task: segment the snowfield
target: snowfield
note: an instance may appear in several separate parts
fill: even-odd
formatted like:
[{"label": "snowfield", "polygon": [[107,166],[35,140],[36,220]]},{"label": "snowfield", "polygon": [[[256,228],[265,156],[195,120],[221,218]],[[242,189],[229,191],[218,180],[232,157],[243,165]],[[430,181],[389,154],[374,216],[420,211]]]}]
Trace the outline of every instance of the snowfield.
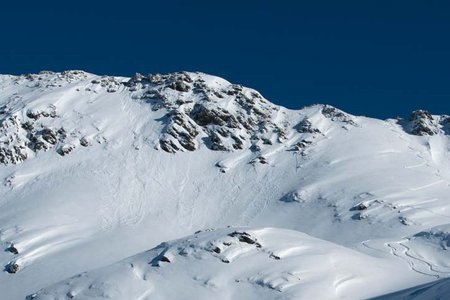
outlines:
[{"label": "snowfield", "polygon": [[[281,297],[288,299],[353,299],[357,297],[369,297],[378,293],[407,285],[406,282],[420,281],[419,276],[408,271],[408,266],[393,257],[377,258],[291,230],[266,228],[260,229],[231,228],[200,233],[181,240],[162,244],[153,249],[110,266],[76,276],[33,295],[32,299],[61,299],[65,295],[76,298],[89,299],[105,298],[126,299],[131,295],[135,299],[209,299],[213,297],[219,299],[276,299]],[[403,272],[407,276],[388,279],[395,272]]]},{"label": "snowfield", "polygon": [[67,71],[61,73],[45,72],[20,76],[0,75],[0,248],[0,262],[4,269],[0,274],[0,299],[211,299],[363,299],[372,298],[440,299],[448,294],[450,267],[450,153],[449,149],[450,117],[431,115],[425,111],[417,111],[402,119],[382,120],[353,116],[328,105],[315,105],[295,111],[272,104],[256,91],[207,74],[183,72],[163,75],[124,77],[99,76],[81,71]]}]

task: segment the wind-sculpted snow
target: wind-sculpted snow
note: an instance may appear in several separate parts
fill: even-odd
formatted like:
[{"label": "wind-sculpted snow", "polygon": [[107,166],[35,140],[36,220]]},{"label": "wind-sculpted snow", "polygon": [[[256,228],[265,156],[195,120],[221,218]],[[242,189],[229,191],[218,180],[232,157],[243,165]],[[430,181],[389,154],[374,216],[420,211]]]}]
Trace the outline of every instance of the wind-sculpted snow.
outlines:
[{"label": "wind-sculpted snow", "polygon": [[[207,74],[189,72],[131,77],[98,76],[81,71],[67,71],[60,73],[47,72],[20,76],[0,75],[0,248],[0,265],[5,269],[0,274],[1,299],[19,299],[80,273],[110,265],[167,241],[188,236],[198,229],[243,226],[262,229],[245,231],[257,240],[250,248],[249,256],[224,257],[225,248],[217,244],[220,253],[206,251],[208,260],[195,260],[181,256],[167,264],[163,260],[160,267],[149,265],[150,274],[185,261],[183,268],[175,267],[171,276],[194,262],[206,270],[213,264],[208,274],[213,277],[226,266],[232,269],[254,256],[256,260],[248,268],[264,274],[266,264],[278,264],[274,273],[236,278],[245,282],[248,298],[268,294],[282,298],[292,297],[291,290],[315,290],[317,281],[300,280],[299,286],[290,274],[287,261],[275,252],[271,258],[257,232],[266,232],[263,228],[272,227],[301,232],[326,240],[326,257],[336,249],[376,260],[377,264],[393,263],[397,269],[382,274],[395,273],[399,279],[390,284],[381,278],[376,288],[386,294],[448,276],[448,237],[446,227],[450,222],[450,169],[448,117],[419,111],[404,119],[379,120],[351,115],[329,105],[315,105],[296,110],[290,110],[273,104],[256,91]],[[344,297],[364,298],[370,294],[362,294],[371,283],[357,279],[362,274],[350,269],[353,279],[342,279],[359,291]],[[333,296],[339,294],[326,279],[330,264],[319,264],[315,274],[331,287],[323,290]],[[148,290],[149,295],[164,295],[169,289],[163,278]],[[209,239],[247,240],[245,235],[230,237],[225,229]],[[219,288],[225,298],[235,287],[234,276]],[[304,234],[292,236],[279,233],[295,243],[304,243]],[[251,245],[242,241],[235,246],[246,247]],[[188,277],[180,272],[180,284]],[[45,289],[46,293],[54,295],[55,290]],[[117,272],[117,280],[126,280]],[[290,241],[279,240],[280,246]]]},{"label": "wind-sculpted snow", "polygon": [[107,267],[81,274],[31,295],[27,299],[62,299],[66,298],[93,299],[237,299],[346,299],[365,298],[381,294],[395,286],[404,286],[405,278],[390,278],[390,272],[406,272],[402,263],[393,259],[382,260],[293,231],[269,228],[262,229],[240,228],[229,228],[218,230],[208,230],[180,240],[161,244],[155,248],[124,260],[116,264]]}]

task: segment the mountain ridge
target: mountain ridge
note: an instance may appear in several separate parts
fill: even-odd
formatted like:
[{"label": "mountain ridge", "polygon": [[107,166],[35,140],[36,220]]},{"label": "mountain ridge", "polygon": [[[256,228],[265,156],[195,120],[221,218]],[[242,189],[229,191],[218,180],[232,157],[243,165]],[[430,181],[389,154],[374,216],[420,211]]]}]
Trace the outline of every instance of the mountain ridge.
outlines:
[{"label": "mountain ridge", "polygon": [[[162,75],[123,77],[99,76],[81,71],[47,72],[39,74],[0,77],[0,211],[0,260],[5,269],[0,275],[0,283],[7,288],[0,296],[6,299],[22,299],[30,295],[58,298],[69,297],[67,288],[73,283],[64,279],[89,271],[95,272],[94,288],[79,292],[86,297],[108,296],[112,282],[124,274],[93,270],[115,268],[117,262],[154,248],[162,242],[176,239],[189,240],[194,231],[216,228],[204,243],[225,238],[234,231],[249,232],[274,228],[274,233],[267,243],[273,243],[288,230],[302,232],[319,240],[295,237],[313,253],[326,243],[340,253],[337,260],[339,265],[348,261],[347,253],[359,252],[381,266],[391,262],[402,276],[391,285],[393,269],[361,277],[356,269],[333,269],[327,290],[331,299],[351,294],[338,292],[342,283],[359,288],[358,282],[378,282],[374,287],[354,296],[361,298],[378,296],[446,277],[449,272],[448,255],[444,246],[450,220],[450,205],[446,199],[450,189],[449,117],[416,111],[409,118],[381,120],[351,115],[329,105],[313,105],[294,111],[271,103],[256,91],[204,73],[181,72]],[[285,292],[276,291],[276,295],[289,299],[302,296],[299,291],[314,291],[327,276],[325,264],[297,270],[301,280],[292,285],[282,254],[275,271],[267,276],[245,275],[249,296],[261,298],[261,289],[275,287],[289,277]],[[211,273],[198,273],[203,281],[193,279],[194,285],[216,277],[213,271],[235,265],[201,259],[218,253],[201,248],[200,257],[194,264],[210,266]],[[200,284],[206,295],[220,290],[226,299],[238,285],[228,283],[243,278],[230,276],[224,285]],[[144,285],[149,292],[133,294],[130,283],[130,297],[146,299],[169,293],[170,285],[159,291]],[[193,263],[189,259],[183,267],[173,264],[163,282],[169,283]],[[256,259],[245,272],[264,272]],[[270,258],[253,247],[255,257]],[[143,256],[152,269],[153,257]],[[244,246],[237,236],[232,241]]]},{"label": "mountain ridge", "polygon": [[[153,112],[164,108],[168,111],[159,121],[165,125],[163,129],[159,147],[167,152],[192,151],[197,150],[199,142],[197,137],[200,136],[209,149],[223,151],[240,150],[249,144],[255,149],[259,149],[258,140],[267,145],[286,138],[284,130],[295,129],[299,132],[320,133],[320,129],[311,127],[311,123],[306,116],[297,124],[291,124],[283,119],[279,124],[271,121],[279,117],[272,112],[282,109],[281,113],[302,111],[289,110],[272,104],[254,90],[231,84],[222,79],[199,73],[178,72],[164,75],[156,74],[145,76],[138,74],[128,79],[123,77],[97,76],[81,71],[66,71],[59,73],[44,71],[38,74],[30,74],[18,76],[3,75],[3,80],[12,80],[15,85],[24,84],[33,89],[45,88],[52,89],[83,80],[91,82],[84,87],[84,91],[98,93],[93,87],[99,86],[108,93],[116,93],[118,88],[128,89],[131,99],[148,102]],[[28,148],[33,151],[46,150],[54,145],[59,141],[63,142],[67,135],[63,127],[58,129],[46,127],[37,132],[34,126],[44,126],[37,121],[41,118],[58,118],[55,105],[50,103],[45,107],[29,107],[20,112],[10,103],[19,101],[11,94],[11,101],[0,108],[0,116],[2,116],[2,135],[7,135],[7,141],[2,141],[3,146],[0,150],[0,163],[19,163],[28,157]],[[422,109],[411,113],[409,121],[401,122],[406,132],[417,135],[433,135],[439,133],[442,127],[448,132],[447,128],[450,121],[449,116],[433,116]],[[338,109],[328,105],[311,105],[320,109],[323,116],[333,121],[338,121],[355,126],[354,117]],[[69,144],[58,147],[57,152],[61,155],[69,154],[75,146]],[[78,137],[80,145],[86,147],[91,143],[86,137]],[[210,87],[202,77],[208,77]],[[275,137],[263,133],[276,133]],[[8,132],[8,128],[13,128],[12,132]],[[80,87],[75,90],[80,93]]]}]

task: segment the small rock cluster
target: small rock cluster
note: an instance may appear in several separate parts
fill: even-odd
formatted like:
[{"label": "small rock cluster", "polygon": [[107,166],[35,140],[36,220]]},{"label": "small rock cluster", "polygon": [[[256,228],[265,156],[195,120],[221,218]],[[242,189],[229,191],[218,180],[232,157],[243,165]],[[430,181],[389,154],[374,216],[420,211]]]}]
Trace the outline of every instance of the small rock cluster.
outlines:
[{"label": "small rock cluster", "polygon": [[104,76],[99,79],[95,79],[91,81],[91,83],[94,87],[97,85],[98,85],[102,87],[107,89],[105,90],[109,93],[113,93],[117,92],[122,83],[112,76]]},{"label": "small rock cluster", "polygon": [[70,70],[57,73],[50,71],[42,71],[37,74],[27,74],[16,77],[15,82],[17,84],[26,83],[29,87],[38,88],[58,88],[70,83],[86,79],[89,75],[85,72],[80,70]]},{"label": "small rock cluster", "polygon": [[[9,272],[7,273],[13,274],[18,272],[20,268],[19,264],[14,260],[12,260],[4,267],[4,271]],[[10,244],[8,248],[5,249],[6,252],[10,252],[13,255],[18,255],[19,253],[18,249],[17,248],[14,244]]]},{"label": "small rock cluster", "polygon": [[409,119],[410,125],[410,134],[421,136],[428,135],[430,136],[438,134],[440,132],[439,128],[440,128],[439,120],[435,119],[430,113],[424,110],[417,110],[412,113]]},{"label": "small rock cluster", "polygon": [[357,124],[353,117],[346,113],[332,106],[328,105],[324,105],[322,109],[322,114],[327,118],[331,119],[332,121],[336,121],[345,123],[353,126],[357,126]]},{"label": "small rock cluster", "polygon": [[[175,248],[170,247],[168,244],[164,243],[159,246],[160,250],[158,255],[153,258],[149,263],[152,267],[160,267],[167,263],[173,263],[177,256],[186,257],[203,258],[206,253],[209,253],[218,258],[222,263],[232,263],[232,261],[235,257],[236,251],[239,252],[244,247],[254,247],[255,250],[265,253],[267,252],[269,258],[279,260],[282,258],[273,253],[265,250],[256,237],[245,231],[233,231],[222,237],[223,238],[199,242],[195,238],[187,240],[181,245]],[[229,253],[235,253],[230,257]],[[200,231],[195,234],[200,234]]]},{"label": "small rock cluster", "polygon": [[[46,125],[52,119],[57,118],[56,107],[51,105],[43,109],[27,110],[25,118],[17,114],[8,114],[3,116],[3,119],[0,119],[0,163],[7,165],[20,163],[28,158],[30,154],[40,151],[46,151],[54,148],[59,155],[64,156],[70,153],[76,147],[72,143],[68,143],[67,140],[69,134],[64,127],[54,128]],[[83,137],[79,139],[80,145],[85,146],[89,145],[88,141]],[[72,133],[72,139],[74,134]]]}]

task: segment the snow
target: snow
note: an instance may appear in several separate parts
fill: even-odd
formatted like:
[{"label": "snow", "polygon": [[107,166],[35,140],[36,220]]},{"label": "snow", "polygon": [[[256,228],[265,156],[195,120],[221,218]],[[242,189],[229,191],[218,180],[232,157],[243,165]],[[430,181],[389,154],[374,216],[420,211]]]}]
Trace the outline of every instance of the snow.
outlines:
[{"label": "snow", "polygon": [[[410,282],[418,281],[417,275],[408,272],[407,266],[394,258],[379,259],[290,230],[269,228],[259,229],[229,228],[204,232],[179,240],[162,244],[151,250],[126,259],[116,264],[74,277],[39,292],[31,299],[56,299],[65,295],[83,299],[94,299],[105,297],[124,299],[131,296],[137,299],[173,299],[186,298],[207,299],[213,297],[219,299],[241,298],[248,299],[271,299],[283,296],[288,299],[355,299],[355,290],[362,286],[367,287],[358,292],[358,297],[366,298],[394,287],[405,286],[405,281]],[[386,276],[393,272],[405,272],[406,276],[386,280]],[[239,240],[233,233],[246,234],[251,238],[248,242]]]},{"label": "snow", "polygon": [[[383,120],[352,116],[330,106],[316,105],[297,110],[290,110],[272,104],[256,91],[232,84],[221,78],[201,73],[184,73],[132,78],[100,76],[79,71],[45,72],[33,75],[0,77],[0,147],[7,158],[0,167],[0,245],[0,264],[6,268],[0,275],[0,299],[21,299],[38,292],[38,299],[63,299],[73,293],[78,298],[148,299],[211,298],[311,299],[315,295],[328,299],[358,299],[386,295],[447,277],[450,273],[448,242],[450,171],[446,116],[416,115],[413,121]],[[262,248],[240,242],[227,235],[234,231],[244,231],[258,239]],[[163,248],[171,262],[157,267],[150,264]],[[177,248],[190,243],[193,251],[184,256],[178,253]],[[56,142],[50,144],[44,130],[54,133]],[[220,245],[221,253],[211,252],[210,243]],[[19,269],[12,275],[5,270],[15,263]],[[419,136],[411,133],[416,123],[421,125]],[[221,243],[229,240],[233,242],[226,250]],[[195,115],[199,106],[207,115]],[[20,147],[23,156],[16,154],[14,146]],[[223,147],[223,151],[213,151],[214,146]],[[168,142],[168,152],[161,147]],[[35,149],[38,141],[43,148]],[[199,229],[202,233],[192,236]]]}]

